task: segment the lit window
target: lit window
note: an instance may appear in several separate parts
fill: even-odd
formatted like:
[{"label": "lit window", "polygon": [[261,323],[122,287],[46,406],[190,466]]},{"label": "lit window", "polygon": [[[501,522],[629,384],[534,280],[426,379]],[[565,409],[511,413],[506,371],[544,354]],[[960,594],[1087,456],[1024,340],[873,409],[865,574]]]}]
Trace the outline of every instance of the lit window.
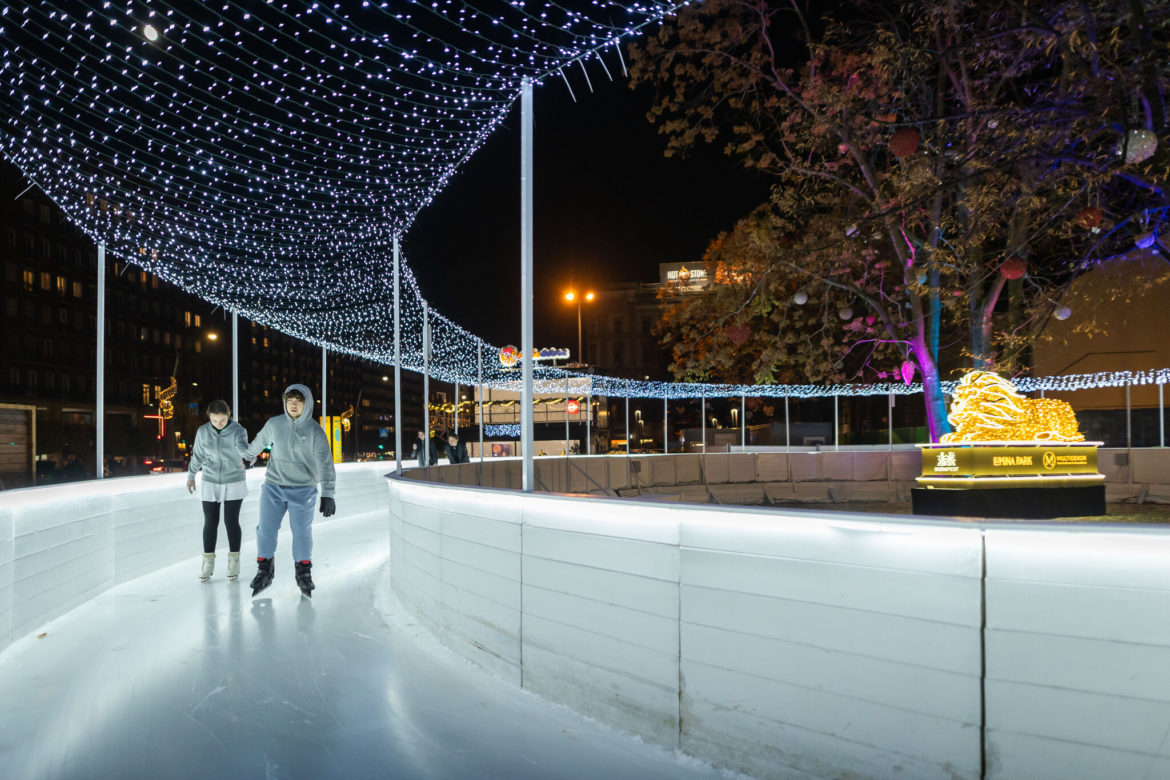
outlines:
[{"label": "lit window", "polygon": [[81,298],[83,295],[83,287],[81,282],[74,281],[72,285],[72,293],[74,298]]},{"label": "lit window", "polygon": [[52,274],[48,272],[41,272],[41,289],[44,291],[50,291],[52,288]]},{"label": "lit window", "polygon": [[68,283],[65,277],[60,275],[56,277],[56,288],[59,295],[63,297],[67,295],[68,287]]},{"label": "lit window", "polygon": [[197,327],[201,327],[201,317],[199,314],[195,314],[194,317],[194,326]]},{"label": "lit window", "polygon": [[190,311],[184,311],[184,323],[186,327],[191,327],[192,319],[192,315]]},{"label": "lit window", "polygon": [[31,292],[35,290],[35,273],[31,270],[23,270],[23,280],[24,290],[27,292]]},{"label": "lit window", "polygon": [[195,352],[197,353],[201,353],[201,340],[197,340],[195,343]]}]

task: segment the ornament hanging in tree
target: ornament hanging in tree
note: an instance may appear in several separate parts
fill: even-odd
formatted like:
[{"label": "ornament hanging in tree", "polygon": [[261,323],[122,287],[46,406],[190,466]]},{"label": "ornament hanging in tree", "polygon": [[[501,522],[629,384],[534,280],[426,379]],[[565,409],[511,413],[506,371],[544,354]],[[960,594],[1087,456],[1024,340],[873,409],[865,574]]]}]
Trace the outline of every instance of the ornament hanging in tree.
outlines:
[{"label": "ornament hanging in tree", "polygon": [[793,302],[797,305],[804,305],[808,300],[808,294],[803,291],[799,291],[793,295]]},{"label": "ornament hanging in tree", "polygon": [[1071,308],[1067,306],[1058,306],[1054,312],[1054,317],[1058,320],[1063,321],[1068,319],[1071,315]]},{"label": "ornament hanging in tree", "polygon": [[1017,255],[1013,255],[1003,262],[1000,268],[1000,272],[1006,279],[1013,280],[1021,278],[1025,275],[1027,269],[1025,261]]},{"label": "ornament hanging in tree", "polygon": [[850,320],[853,316],[853,310],[851,306],[842,306],[838,311],[839,317],[843,320]]},{"label": "ornament hanging in tree", "polygon": [[1091,206],[1082,209],[1078,212],[1075,219],[1079,226],[1086,229],[1092,229],[1097,227],[1102,223],[1103,213],[1099,207]]},{"label": "ornament hanging in tree", "polygon": [[1155,153],[1157,146],[1157,136],[1151,131],[1144,129],[1135,129],[1128,132],[1124,146],[1126,164],[1139,163],[1149,158]]},{"label": "ornament hanging in tree", "polygon": [[900,367],[900,374],[903,381],[906,385],[910,385],[914,379],[916,367],[914,362],[910,360],[905,360]]},{"label": "ornament hanging in tree", "polygon": [[889,142],[888,147],[892,154],[899,158],[904,158],[914,154],[918,150],[921,140],[921,135],[918,129],[913,127],[903,127],[894,132]]},{"label": "ornament hanging in tree", "polygon": [[734,325],[725,327],[725,332],[728,337],[735,345],[739,346],[745,343],[749,337],[751,332],[747,326],[741,325]]}]

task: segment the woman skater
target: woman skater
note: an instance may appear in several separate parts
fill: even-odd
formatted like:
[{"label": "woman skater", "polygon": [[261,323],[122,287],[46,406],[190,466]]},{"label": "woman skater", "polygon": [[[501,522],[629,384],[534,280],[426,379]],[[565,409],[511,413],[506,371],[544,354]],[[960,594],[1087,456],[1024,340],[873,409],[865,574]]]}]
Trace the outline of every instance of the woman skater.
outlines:
[{"label": "woman skater", "polygon": [[230,406],[222,399],[210,403],[207,409],[209,421],[200,427],[196,434],[189,465],[187,488],[189,493],[194,493],[196,488],[195,476],[202,468],[203,476],[200,494],[204,514],[202,567],[199,581],[206,582],[213,574],[221,502],[229,545],[227,572],[229,580],[235,581],[239,573],[239,554],[242,536],[239,521],[241,504],[247,493],[245,472],[242,455],[248,444],[247,432],[241,425],[232,419]]}]

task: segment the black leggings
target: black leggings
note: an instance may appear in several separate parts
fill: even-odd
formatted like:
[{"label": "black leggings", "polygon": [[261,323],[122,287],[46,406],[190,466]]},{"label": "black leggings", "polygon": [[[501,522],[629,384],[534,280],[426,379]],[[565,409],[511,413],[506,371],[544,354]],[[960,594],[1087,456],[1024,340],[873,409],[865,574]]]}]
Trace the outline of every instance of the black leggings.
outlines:
[{"label": "black leggings", "polygon": [[[240,552],[242,534],[239,519],[240,512],[243,499],[227,500],[223,502],[224,512],[224,523],[226,528],[229,544],[229,552]],[[219,502],[202,501],[204,516],[203,541],[204,553],[213,553],[216,547],[219,518]]]}]

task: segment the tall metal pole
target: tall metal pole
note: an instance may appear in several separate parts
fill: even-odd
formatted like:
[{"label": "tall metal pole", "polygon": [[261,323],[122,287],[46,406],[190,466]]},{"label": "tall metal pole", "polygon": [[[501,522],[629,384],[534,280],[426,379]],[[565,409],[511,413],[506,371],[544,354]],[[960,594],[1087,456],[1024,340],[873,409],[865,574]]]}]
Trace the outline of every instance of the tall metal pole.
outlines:
[{"label": "tall metal pole", "polygon": [[1165,443],[1164,434],[1165,430],[1164,417],[1164,396],[1163,398],[1164,385],[1161,381],[1158,383],[1159,405],[1159,447],[1165,447]]},{"label": "tall metal pole", "polygon": [[592,377],[590,376],[587,388],[587,400],[586,423],[586,435],[587,445],[586,454],[591,456],[591,428],[592,406]]},{"label": "tall metal pole", "polygon": [[459,386],[458,380],[456,378],[454,385],[454,401],[455,405],[454,414],[454,432],[457,438],[459,429],[459,409],[460,405]]},{"label": "tall metal pole", "polygon": [[669,437],[668,414],[668,398],[664,395],[664,420],[663,424],[664,438],[664,454],[669,454]]},{"label": "tall metal pole", "polygon": [[400,331],[400,262],[399,237],[395,234],[393,241],[394,280],[393,295],[394,345],[394,417],[396,473],[402,475],[402,425],[401,402],[401,354]]},{"label": "tall metal pole", "polygon": [[833,395],[834,403],[834,450],[839,451],[839,395]]},{"label": "tall metal pole", "polygon": [[482,342],[477,345],[477,366],[478,400],[479,436],[479,447],[480,461],[482,462],[484,458],[484,426],[485,424],[483,410],[483,354],[482,349],[483,347]]},{"label": "tall metal pole", "polygon": [[[323,346],[321,351],[322,361],[321,368],[322,372],[321,393],[321,423],[324,428],[326,423],[327,409],[327,349]],[[326,430],[327,437],[332,443],[332,434],[330,430]]]},{"label": "tall metal pole", "polygon": [[522,488],[523,492],[533,492],[535,483],[534,466],[533,374],[533,120],[533,95],[531,82],[526,79],[522,82],[521,113],[521,305],[522,397],[521,420]]},{"label": "tall metal pole", "polygon": [[431,461],[429,448],[431,443],[429,413],[429,369],[430,345],[429,308],[427,302],[423,300],[423,323],[422,328],[423,358],[424,374],[423,379],[424,383],[423,404],[424,424],[423,428],[424,438],[420,444],[419,459],[426,459],[428,467],[434,465]]},{"label": "tall metal pole", "polygon": [[[630,437],[629,414],[629,397],[627,394],[625,400],[625,428],[626,450],[627,457],[630,454]],[[627,387],[627,393],[628,391],[628,385]]]},{"label": "tall metal pole", "polygon": [[888,396],[888,426],[889,446],[889,450],[892,451],[893,443],[893,425],[892,416],[894,405],[894,394],[891,389]]},{"label": "tall metal pole", "polygon": [[584,363],[582,351],[582,316],[581,312],[582,302],[582,298],[580,294],[577,295],[578,311],[578,346],[577,363]]},{"label": "tall metal pole", "polygon": [[239,344],[238,329],[238,315],[234,312],[232,315],[232,409],[234,416],[237,421],[240,419],[239,396],[239,367],[238,348]]},{"label": "tall metal pole", "polygon": [[[1126,407],[1126,437],[1127,449],[1132,448],[1131,404],[1131,392],[1128,380],[1125,385]],[[1132,465],[1131,472],[1132,474]]]},{"label": "tall metal pole", "polygon": [[741,450],[746,448],[746,395],[741,395],[741,409],[740,413],[741,419]]},{"label": "tall metal pole", "polygon": [[787,393],[785,395],[785,426],[786,448],[786,453],[791,451],[790,431],[789,414],[789,397]]},{"label": "tall metal pole", "polygon": [[702,451],[705,457],[706,452],[706,415],[705,392],[705,387],[701,392],[700,406],[701,418]]},{"label": "tall metal pole", "polygon": [[567,458],[570,453],[570,431],[568,407],[569,395],[569,375],[567,371],[565,373],[565,454]]},{"label": "tall metal pole", "polygon": [[99,243],[97,250],[97,281],[96,346],[95,425],[96,463],[95,470],[97,479],[102,479],[104,475],[104,379],[105,309],[105,243]]}]

